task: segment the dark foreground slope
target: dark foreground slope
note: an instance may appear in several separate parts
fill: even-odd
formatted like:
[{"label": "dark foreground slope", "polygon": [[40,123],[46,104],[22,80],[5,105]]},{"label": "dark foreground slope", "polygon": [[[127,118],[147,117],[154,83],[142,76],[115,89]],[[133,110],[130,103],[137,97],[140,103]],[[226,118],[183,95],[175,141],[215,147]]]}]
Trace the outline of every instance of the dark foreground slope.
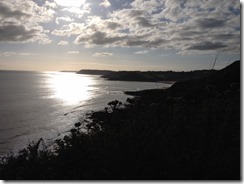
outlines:
[{"label": "dark foreground slope", "polygon": [[56,150],[52,152],[46,150],[38,151],[38,145],[33,144],[26,149],[21,151],[18,156],[10,156],[2,160],[0,175],[0,179],[77,179],[104,179],[155,180],[240,180],[240,63],[238,60],[228,67],[215,73],[211,77],[185,82],[179,82],[166,90],[150,90],[136,93],[137,97],[133,99],[128,99],[128,103],[124,109],[118,101],[110,102],[105,110],[87,115],[91,119],[81,123],[87,123],[88,133],[80,133],[80,123],[76,124],[69,136],[65,136],[63,140],[56,140]]}]

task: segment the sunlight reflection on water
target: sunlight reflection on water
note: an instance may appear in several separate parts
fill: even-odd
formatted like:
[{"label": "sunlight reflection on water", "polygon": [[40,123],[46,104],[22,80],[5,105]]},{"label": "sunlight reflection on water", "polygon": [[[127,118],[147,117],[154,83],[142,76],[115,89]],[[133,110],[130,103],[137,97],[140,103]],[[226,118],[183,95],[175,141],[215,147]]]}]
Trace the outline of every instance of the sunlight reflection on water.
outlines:
[{"label": "sunlight reflection on water", "polygon": [[55,98],[60,100],[64,102],[65,104],[70,105],[75,105],[83,101],[87,101],[88,100],[93,96],[92,93],[92,84],[93,86],[95,82],[90,76],[82,75],[78,75],[74,73],[71,73],[59,72],[51,75],[47,82],[53,93],[51,97],[51,98]]}]

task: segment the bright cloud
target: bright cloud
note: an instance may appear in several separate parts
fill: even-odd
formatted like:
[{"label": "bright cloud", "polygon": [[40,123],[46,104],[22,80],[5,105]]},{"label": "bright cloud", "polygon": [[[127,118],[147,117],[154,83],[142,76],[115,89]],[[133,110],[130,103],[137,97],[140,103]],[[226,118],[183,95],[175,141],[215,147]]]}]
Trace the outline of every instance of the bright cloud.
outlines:
[{"label": "bright cloud", "polygon": [[144,51],[138,51],[134,53],[136,54],[145,54],[149,52],[148,50],[142,50]]},{"label": "bright cloud", "polygon": [[108,0],[104,0],[101,4],[100,2],[100,6],[103,6],[107,8],[107,7],[111,6],[110,2]]},{"label": "bright cloud", "polygon": [[53,9],[57,8],[57,4],[53,2],[45,1],[45,7],[52,8]]},{"label": "bright cloud", "polygon": [[78,8],[82,6],[86,1],[87,0],[54,0],[57,4],[61,6],[72,7],[78,7]]},{"label": "bright cloud", "polygon": [[61,41],[57,44],[59,45],[63,45],[61,46],[68,45],[68,42],[66,41]]},{"label": "bright cloud", "polygon": [[81,8],[83,9],[76,7],[70,7],[61,9],[61,11],[66,12],[68,12],[78,17],[78,18],[82,18],[85,14],[89,14],[90,12],[89,4],[87,4],[86,8]]},{"label": "bright cloud", "polygon": [[73,20],[69,17],[57,17],[56,20],[56,24],[64,23],[69,22],[70,22]]}]

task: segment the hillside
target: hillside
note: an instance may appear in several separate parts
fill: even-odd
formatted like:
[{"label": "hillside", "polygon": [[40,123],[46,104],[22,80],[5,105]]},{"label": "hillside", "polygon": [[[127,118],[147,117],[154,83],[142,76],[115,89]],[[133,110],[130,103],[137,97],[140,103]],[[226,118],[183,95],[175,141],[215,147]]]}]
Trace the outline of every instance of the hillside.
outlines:
[{"label": "hillside", "polygon": [[207,76],[210,74],[216,72],[213,70],[197,70],[195,71],[186,72],[162,71],[149,71],[145,72],[137,71],[124,71],[112,72],[102,76],[102,77],[107,79],[108,80],[130,81],[143,81],[147,82],[166,81],[182,81],[186,80],[195,79]]},{"label": "hillside", "polygon": [[77,74],[82,74],[97,75],[105,75],[110,73],[113,71],[107,70],[97,70],[87,69],[83,69],[79,71],[78,70]]},{"label": "hillside", "polygon": [[181,71],[183,72],[163,71],[144,71],[146,72],[140,71],[120,71],[102,70],[98,70],[85,69],[78,71],[77,74],[102,75],[100,76],[108,80],[127,81],[137,81],[146,82],[167,81],[181,81],[185,80],[196,79],[207,76],[210,74],[215,72],[215,70],[199,70],[187,72]]},{"label": "hillside", "polygon": [[206,96],[208,92],[213,91],[214,94],[219,96],[225,92],[228,93],[230,88],[230,85],[232,85],[232,88],[236,88],[240,89],[240,61],[235,61],[224,69],[214,72],[208,76],[201,77],[201,78],[184,81],[180,81],[175,83],[171,88],[167,89],[162,92],[161,90],[148,90],[136,92],[125,92],[128,93],[126,94],[139,96],[144,95],[151,95],[151,93],[154,93],[158,95],[167,96],[167,95],[174,96],[178,96],[191,97]]}]

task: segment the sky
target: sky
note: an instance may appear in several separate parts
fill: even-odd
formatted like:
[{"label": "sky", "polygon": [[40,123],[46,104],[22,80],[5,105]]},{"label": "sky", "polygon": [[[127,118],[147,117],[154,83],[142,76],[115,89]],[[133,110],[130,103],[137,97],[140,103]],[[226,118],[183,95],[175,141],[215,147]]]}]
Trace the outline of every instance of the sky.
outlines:
[{"label": "sky", "polygon": [[17,70],[50,71],[90,69],[129,70],[157,71],[161,70],[188,71],[202,69],[210,69],[217,54],[217,61],[214,69],[221,69],[236,60],[240,59],[240,1],[236,0],[0,0],[0,70]]}]

